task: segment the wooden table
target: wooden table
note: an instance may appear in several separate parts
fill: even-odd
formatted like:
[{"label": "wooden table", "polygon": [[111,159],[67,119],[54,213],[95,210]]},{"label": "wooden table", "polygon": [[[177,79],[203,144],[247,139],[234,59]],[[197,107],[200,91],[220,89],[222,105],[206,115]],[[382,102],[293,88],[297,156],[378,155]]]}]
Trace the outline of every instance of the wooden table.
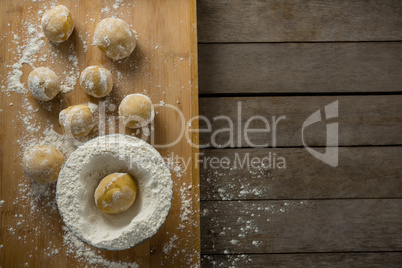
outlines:
[{"label": "wooden table", "polygon": [[[41,103],[35,100],[29,92],[22,93],[10,92],[8,85],[11,65],[21,60],[23,46],[37,34],[28,35],[29,29],[40,29],[41,14],[52,6],[46,1],[5,0],[0,3],[1,24],[0,45],[1,78],[0,147],[0,200],[5,201],[0,204],[0,267],[76,267],[93,266],[86,258],[77,258],[77,248],[63,245],[63,224],[57,210],[48,209],[47,205],[54,209],[54,191],[50,191],[48,197],[37,198],[31,195],[32,186],[27,178],[23,176],[20,164],[26,141],[33,138],[39,140],[46,138],[44,130],[52,124],[56,132],[61,133],[58,123],[58,112],[70,105],[91,102],[105,108],[106,118],[98,122],[106,125],[105,132],[94,130],[90,137],[116,132],[134,134],[130,130],[117,128],[117,107],[125,95],[132,93],[142,93],[148,95],[156,106],[157,113],[149,142],[153,144],[169,144],[178,138],[183,128],[178,112],[182,113],[183,119],[187,124],[193,115],[198,115],[196,18],[195,1],[152,1],[146,0],[124,1],[111,0],[71,1],[63,0],[56,3],[66,5],[71,11],[76,27],[72,35],[66,42],[56,46],[45,40],[35,40],[41,47],[39,53],[31,55],[36,61],[29,59],[35,67],[46,66],[58,73],[63,81],[68,77],[73,77],[89,65],[102,65],[111,70],[115,83],[111,95],[102,99],[91,98],[85,94],[77,83],[74,90],[57,98],[49,103]],[[191,161],[198,150],[188,142],[197,143],[197,132],[181,138],[171,146],[158,149],[163,157],[170,158],[177,156],[183,159],[172,159],[176,168],[172,173],[174,184],[174,200],[167,220],[155,236],[135,248],[116,252],[91,249],[88,245],[83,248],[108,261],[135,263],[142,267],[189,267],[199,265],[199,194],[197,165]],[[135,51],[129,58],[115,62],[103,55],[96,46],[91,45],[95,26],[101,19],[112,16],[124,19],[138,32],[138,42]],[[32,66],[23,64],[21,82],[25,83]],[[192,120],[192,127],[197,127],[197,120]],[[184,171],[184,160],[188,166]],[[48,189],[54,189],[54,185],[50,185]],[[151,140],[153,132],[155,139]]]},{"label": "wooden table", "polygon": [[[377,1],[267,0],[243,1],[199,0],[197,4],[199,56],[200,113],[210,120],[212,132],[208,130],[205,120],[200,120],[200,127],[207,130],[200,134],[200,143],[207,146],[201,151],[206,168],[200,165],[201,200],[201,243],[202,267],[399,267],[402,262],[402,133],[402,2],[393,0]],[[324,107],[338,100],[338,116],[305,128],[305,143],[313,149],[324,153],[326,144],[326,124],[338,123],[339,162],[337,167],[332,167],[315,158],[304,148],[301,134],[303,122],[318,109],[325,120]],[[250,141],[265,148],[255,148],[236,132],[232,137],[227,130],[213,136],[214,131],[230,127],[228,119],[233,120],[235,129],[254,115],[259,115],[268,119],[272,131],[250,134]],[[267,170],[251,166],[237,167],[216,164],[226,157],[229,164],[248,155],[260,159],[270,155],[286,159],[286,169],[272,168]],[[276,148],[273,142],[272,116],[287,116],[276,125]],[[250,123],[251,128],[265,128],[261,119]],[[239,117],[239,102],[242,111]]]}]

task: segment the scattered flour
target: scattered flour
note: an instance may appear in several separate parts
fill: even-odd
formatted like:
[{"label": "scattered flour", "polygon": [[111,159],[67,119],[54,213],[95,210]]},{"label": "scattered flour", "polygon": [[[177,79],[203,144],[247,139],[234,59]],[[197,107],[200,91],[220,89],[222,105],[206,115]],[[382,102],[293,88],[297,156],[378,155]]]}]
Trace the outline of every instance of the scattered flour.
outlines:
[{"label": "scattered flour", "polygon": [[107,6],[101,9],[102,14],[103,13],[109,13],[110,9],[109,6]]},{"label": "scattered flour", "polygon": [[239,240],[233,239],[229,242],[234,245],[235,245],[239,244]]},{"label": "scattered flour", "polygon": [[164,254],[169,255],[171,253],[172,249],[176,247],[174,244],[175,241],[179,239],[178,238],[176,234],[174,234],[170,239],[168,243],[165,244],[162,250]]},{"label": "scattered flour", "polygon": [[165,159],[166,161],[166,163],[169,169],[175,173],[177,178],[181,179],[183,175],[183,169],[181,164],[180,161],[175,161],[174,157],[169,157]]},{"label": "scattered flour", "polygon": [[185,183],[182,184],[184,185],[180,188],[181,198],[181,206],[180,210],[181,214],[180,213],[181,220],[182,222],[187,221],[189,221],[192,214],[191,206],[192,204],[192,198],[187,195],[188,188],[187,188]]},{"label": "scattered flour", "polygon": [[18,114],[19,119],[22,121],[25,126],[25,128],[30,134],[38,132],[41,128],[41,126],[36,122],[35,118],[35,114],[40,109],[34,109],[30,102],[29,101],[26,97],[22,99],[22,111],[19,111]]},{"label": "scattered flour", "polygon": [[229,254],[228,255],[224,255],[225,259],[226,260],[222,260],[222,262],[214,260],[212,256],[208,255],[204,255],[203,258],[203,263],[205,263],[209,268],[209,266],[214,267],[227,267],[227,262],[231,264],[228,268],[243,267],[248,267],[253,261],[252,256],[244,254],[239,255],[235,255]]},{"label": "scattered flour", "polygon": [[67,227],[63,226],[63,232],[64,230],[63,238],[63,242],[66,247],[67,245],[67,255],[73,256],[77,259],[90,265],[101,265],[102,267],[121,268],[129,267],[134,268],[140,267],[134,262],[131,263],[123,262],[110,261],[106,259],[99,255],[98,251],[91,248],[83,242],[76,237]]},{"label": "scattered flour", "polygon": [[42,135],[43,137],[39,139],[38,138],[34,138],[24,141],[19,141],[20,145],[24,148],[24,152],[25,151],[35,146],[40,145],[46,145],[51,146],[57,149],[65,155],[66,159],[81,143],[80,141],[75,139],[71,139],[65,136],[54,131],[53,125],[49,124],[44,130]]},{"label": "scattered flour", "polygon": [[124,0],[115,0],[115,4],[114,2],[113,7],[115,10],[119,9],[120,5],[123,1]]},{"label": "scattered flour", "polygon": [[62,76],[64,79],[62,78],[62,84],[60,87],[60,91],[63,93],[67,93],[73,90],[75,86],[80,75],[78,63],[78,58],[76,54],[76,51],[73,44],[72,43],[69,50],[68,61],[71,65],[71,67],[65,69],[67,70],[63,71]]},{"label": "scattered flour", "polygon": [[[39,183],[31,180],[31,184],[29,188],[28,195],[29,196],[31,197],[30,201],[31,213],[35,213],[39,212],[42,208],[47,208],[49,209],[51,213],[57,213],[57,205],[55,201],[55,183],[49,184]],[[37,204],[41,204],[40,208]]]},{"label": "scattered flour", "polygon": [[[29,93],[24,83],[21,82],[21,78],[23,74],[22,70],[21,70],[24,64],[29,64],[32,68],[39,67],[35,65],[38,62],[57,62],[66,67],[60,76],[62,84],[60,89],[62,93],[67,93],[73,90],[79,76],[78,60],[73,43],[70,46],[67,57],[66,57],[51,45],[44,52],[39,58],[38,54],[45,45],[47,41],[40,27],[38,27],[36,22],[32,23],[27,21],[22,23],[24,31],[28,34],[26,38],[22,38],[18,35],[14,33],[12,42],[18,45],[15,51],[9,50],[9,52],[16,56],[17,61],[11,65],[7,65],[7,68],[12,69],[7,75],[7,87],[2,87],[2,92],[13,92],[22,94]],[[26,40],[21,46],[20,39]],[[85,40],[83,42],[86,46]]]},{"label": "scattered flour", "polygon": [[[18,47],[18,51],[22,50],[22,52],[18,53],[19,58],[17,62],[7,67],[13,70],[7,75],[8,81],[7,92],[25,93],[29,92],[21,81],[22,72],[21,69],[24,64],[28,64],[34,68],[33,62],[36,62],[37,56],[41,48],[44,44],[44,36],[43,32],[39,31],[33,24],[27,23],[28,38],[25,45]],[[18,39],[18,35],[14,35],[14,39]]]},{"label": "scattered flour", "polygon": [[261,241],[256,241],[256,240],[252,242],[252,245],[256,247],[257,247],[261,246],[263,242]]},{"label": "scattered flour", "polygon": [[[12,93],[23,94],[20,102],[8,104],[23,108],[18,113],[18,118],[22,124],[24,131],[17,143],[21,146],[20,154],[32,147],[38,145],[50,145],[61,151],[66,158],[83,142],[68,138],[56,132],[53,126],[49,121],[43,124],[35,120],[39,109],[34,107],[29,101],[27,88],[21,80],[24,64],[33,68],[53,63],[64,66],[62,73],[58,73],[61,80],[61,93],[67,93],[73,90],[79,77],[79,70],[78,59],[74,45],[70,45],[67,55],[58,51],[59,45],[49,45],[42,31],[39,26],[38,19],[48,8],[44,7],[36,13],[31,13],[29,18],[21,23],[21,32],[11,34],[12,42],[17,47],[13,50],[9,49],[9,53],[14,55],[12,64],[6,66],[9,70],[4,76],[1,91],[8,96]],[[22,178],[18,186],[19,195],[11,204],[30,207],[31,215],[17,214],[15,225],[18,229],[29,227],[40,236],[40,228],[35,225],[39,215],[42,224],[56,232],[50,222],[45,217],[55,217],[55,213],[58,213],[55,197],[56,193],[56,183],[48,184],[42,184]],[[83,266],[90,266],[97,265],[105,267],[139,267],[136,263],[119,262],[109,261],[100,255],[100,251],[90,247],[74,236],[68,228],[63,225],[63,237],[66,253],[83,262]],[[190,220],[191,208],[191,197],[186,191],[189,187],[180,188],[182,205],[180,211],[180,217],[182,222]],[[27,252],[27,258],[30,258],[42,250],[44,255],[49,258],[63,252],[63,248],[56,248],[50,240],[49,247],[42,249],[37,247],[31,252]],[[115,0],[114,6],[102,8],[102,13],[109,13],[112,8],[116,10],[125,6],[134,7],[134,3],[125,3],[121,0]],[[164,254],[171,254],[176,247],[175,243],[179,238],[175,234],[163,248]],[[88,50],[88,41],[83,39],[85,34],[88,40],[91,34],[87,32],[77,33],[83,44],[84,52]],[[177,178],[181,179],[183,170],[181,166],[175,163],[172,169],[176,174]],[[54,103],[39,103],[45,110],[52,111]],[[34,243],[34,240],[28,241],[26,236],[17,237],[24,243]],[[122,72],[116,70],[118,79],[125,78]],[[7,231],[15,235],[16,229],[8,226]],[[111,105],[109,109],[112,113],[117,108]],[[193,254],[188,252],[189,261],[193,259]],[[5,204],[5,200],[0,200],[0,208]],[[31,2],[42,2],[45,0],[31,0]],[[138,69],[138,67],[130,63],[130,67]],[[29,261],[24,265],[29,267]],[[33,139],[33,133],[37,133]],[[23,201],[24,205],[18,202]],[[0,245],[1,250],[4,245]]]}]

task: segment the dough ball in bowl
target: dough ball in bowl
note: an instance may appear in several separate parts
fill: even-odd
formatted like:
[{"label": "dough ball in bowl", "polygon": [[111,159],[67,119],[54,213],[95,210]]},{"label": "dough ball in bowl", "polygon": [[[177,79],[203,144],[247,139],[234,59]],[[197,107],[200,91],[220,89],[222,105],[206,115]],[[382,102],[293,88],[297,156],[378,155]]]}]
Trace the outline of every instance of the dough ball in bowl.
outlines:
[{"label": "dough ball in bowl", "polygon": [[59,93],[60,89],[60,84],[58,76],[54,72],[48,68],[44,67],[38,67],[31,71],[28,77],[28,87],[33,96],[37,99],[43,101],[48,101],[52,99]]},{"label": "dough ball in bowl", "polygon": [[[165,221],[171,206],[173,194],[173,183],[170,172],[162,156],[151,145],[140,139],[128,135],[112,134],[110,135],[100,136],[80,146],[71,154],[61,169],[57,183],[56,196],[57,204],[61,217],[68,228],[80,239],[95,247],[110,250],[123,250],[138,245],[156,234]],[[100,186],[105,190],[104,206],[111,203],[107,198],[113,198],[113,189],[127,187],[124,192],[129,192],[131,202],[134,187],[138,188],[134,203],[126,210],[116,214],[108,214],[101,211],[98,206],[96,199],[100,199],[102,195],[94,194]],[[112,174],[112,179],[104,187],[102,181]],[[117,181],[118,177],[126,179],[114,185],[107,186],[110,182]],[[135,180],[135,187],[132,179],[125,174],[130,174]]]},{"label": "dough ball in bowl", "polygon": [[137,192],[137,187],[136,183],[134,179],[130,174],[124,173],[114,173],[105,177],[99,184],[95,191],[95,200],[96,204],[100,210],[104,213],[109,214],[117,214],[126,210],[131,207],[134,202],[136,198]]},{"label": "dough ball in bowl", "polygon": [[125,126],[131,128],[140,128],[149,124],[153,120],[154,116],[154,109],[150,98],[142,94],[130,94],[125,97],[122,101],[119,107],[119,114]]},{"label": "dough ball in bowl", "polygon": [[50,183],[56,181],[62,166],[65,160],[63,154],[55,148],[48,146],[37,146],[30,149],[24,154],[22,163],[23,169],[24,174],[31,179],[41,183]]},{"label": "dough ball in bowl", "polygon": [[115,60],[118,60],[127,57],[132,53],[135,48],[137,40],[135,33],[126,22],[120,19],[112,18],[107,18],[99,22],[96,27],[94,37],[94,44],[104,53],[109,57]]},{"label": "dough ball in bowl", "polygon": [[94,97],[100,98],[104,97],[110,93],[113,87],[113,79],[110,71],[102,67],[98,66],[90,66],[83,70],[80,76],[80,84],[82,89],[88,94]]},{"label": "dough ball in bowl", "polygon": [[51,41],[59,43],[67,40],[73,31],[74,27],[74,22],[71,16],[69,9],[63,5],[59,5],[45,12],[42,18],[42,28],[46,37]]},{"label": "dough ball in bowl", "polygon": [[90,109],[87,105],[75,105],[67,108],[61,111],[59,115],[59,122],[65,134],[70,137],[82,137],[88,135],[94,127],[94,120],[93,115]]}]

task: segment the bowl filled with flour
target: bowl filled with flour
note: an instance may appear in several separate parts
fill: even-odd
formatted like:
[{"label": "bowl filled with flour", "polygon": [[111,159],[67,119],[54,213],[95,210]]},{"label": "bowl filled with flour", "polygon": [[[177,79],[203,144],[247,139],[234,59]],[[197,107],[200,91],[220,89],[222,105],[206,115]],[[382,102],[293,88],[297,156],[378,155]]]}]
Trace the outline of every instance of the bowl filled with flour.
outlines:
[{"label": "bowl filled with flour", "polygon": [[152,146],[140,139],[131,136],[119,134],[100,136],[78,147],[69,157],[61,169],[57,183],[56,198],[59,211],[67,227],[81,240],[95,247],[110,250],[123,250],[140,244],[155,234],[163,224],[169,212],[171,206],[173,193],[173,184],[170,172],[162,157]]}]

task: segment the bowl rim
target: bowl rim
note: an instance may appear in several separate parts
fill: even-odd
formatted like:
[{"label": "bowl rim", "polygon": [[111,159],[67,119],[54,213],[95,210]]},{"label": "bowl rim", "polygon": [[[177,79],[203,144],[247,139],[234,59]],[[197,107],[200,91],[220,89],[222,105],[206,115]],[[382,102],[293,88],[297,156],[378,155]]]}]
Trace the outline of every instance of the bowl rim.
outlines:
[{"label": "bowl rim", "polygon": [[[80,145],[69,155],[61,167],[59,175],[56,184],[56,203],[59,214],[63,222],[64,226],[77,238],[84,243],[92,247],[103,250],[114,251],[118,251],[130,249],[135,247],[145,242],[154,236],[161,228],[164,225],[169,214],[172,206],[174,189],[173,185],[173,181],[170,169],[169,169],[167,164],[162,156],[154,147],[143,140],[139,138],[130,135],[124,134],[114,133],[112,134],[100,135],[92,139],[91,139]],[[110,248],[93,245],[75,233],[67,223],[66,225],[65,216],[61,211],[59,205],[59,186],[59,177],[61,172],[72,155],[76,151],[80,148],[93,141],[101,137],[107,137],[109,136],[122,136],[126,138],[137,140],[146,144],[158,154],[161,158],[169,171],[170,175],[170,180],[172,181],[171,186],[171,192],[169,204],[169,209],[166,214],[165,218],[163,220],[162,224],[148,237],[133,245],[127,247],[121,248]]]}]

